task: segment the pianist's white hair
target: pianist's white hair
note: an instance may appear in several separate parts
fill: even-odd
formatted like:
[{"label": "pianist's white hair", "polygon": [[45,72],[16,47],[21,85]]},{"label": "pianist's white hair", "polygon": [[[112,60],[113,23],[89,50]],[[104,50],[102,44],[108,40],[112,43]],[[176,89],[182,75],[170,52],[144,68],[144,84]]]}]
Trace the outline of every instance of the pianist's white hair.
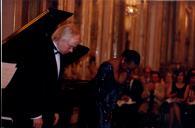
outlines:
[{"label": "pianist's white hair", "polygon": [[68,41],[68,40],[74,36],[79,35],[80,35],[80,32],[78,28],[75,24],[64,24],[66,25],[62,25],[58,26],[58,27],[52,35],[52,39],[53,41],[57,41],[61,38],[62,38]]}]

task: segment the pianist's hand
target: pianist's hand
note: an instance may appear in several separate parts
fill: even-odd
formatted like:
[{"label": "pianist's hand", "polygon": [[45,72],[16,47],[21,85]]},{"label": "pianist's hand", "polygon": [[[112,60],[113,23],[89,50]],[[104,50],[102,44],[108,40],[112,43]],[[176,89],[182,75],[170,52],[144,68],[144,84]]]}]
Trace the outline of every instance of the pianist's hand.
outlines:
[{"label": "pianist's hand", "polygon": [[42,128],[43,122],[42,118],[37,118],[39,119],[33,119],[33,128]]},{"label": "pianist's hand", "polygon": [[54,123],[53,124],[54,126],[58,123],[59,119],[59,115],[60,114],[56,113],[54,115]]}]

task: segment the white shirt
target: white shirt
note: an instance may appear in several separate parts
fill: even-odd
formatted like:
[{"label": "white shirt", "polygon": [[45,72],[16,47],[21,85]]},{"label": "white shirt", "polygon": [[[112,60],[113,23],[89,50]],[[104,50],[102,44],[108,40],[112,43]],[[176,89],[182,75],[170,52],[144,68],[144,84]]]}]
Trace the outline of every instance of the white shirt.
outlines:
[{"label": "white shirt", "polygon": [[[54,49],[54,53],[55,53],[56,64],[57,64],[57,74],[58,74],[58,78],[59,78],[59,74],[60,74],[60,54],[55,52],[58,52],[59,50],[58,50],[57,45],[54,43],[55,47],[56,47],[56,49]],[[57,50],[56,49],[57,49]]]},{"label": "white shirt", "polygon": [[134,80],[132,79],[129,84],[130,90],[131,90]]}]

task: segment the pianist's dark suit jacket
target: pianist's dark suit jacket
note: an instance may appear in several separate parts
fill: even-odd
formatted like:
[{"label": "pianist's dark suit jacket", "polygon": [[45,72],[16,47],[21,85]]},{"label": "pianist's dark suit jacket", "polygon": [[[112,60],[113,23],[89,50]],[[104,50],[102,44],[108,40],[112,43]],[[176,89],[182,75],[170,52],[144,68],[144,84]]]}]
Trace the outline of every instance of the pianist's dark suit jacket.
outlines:
[{"label": "pianist's dark suit jacket", "polygon": [[59,79],[57,76],[57,67],[53,48],[54,50],[53,44],[50,38],[45,38],[41,37],[37,38],[31,38],[29,37],[28,41],[24,42],[25,41],[18,42],[11,44],[4,44],[2,48],[2,61],[7,62],[16,63],[17,70],[11,81],[7,87],[7,88],[3,90],[3,113],[10,113],[12,114],[16,112],[28,118],[32,118],[40,115],[44,112],[57,112],[58,110],[60,82],[62,78],[63,68],[64,66],[62,62],[64,62],[61,56],[61,68]]}]

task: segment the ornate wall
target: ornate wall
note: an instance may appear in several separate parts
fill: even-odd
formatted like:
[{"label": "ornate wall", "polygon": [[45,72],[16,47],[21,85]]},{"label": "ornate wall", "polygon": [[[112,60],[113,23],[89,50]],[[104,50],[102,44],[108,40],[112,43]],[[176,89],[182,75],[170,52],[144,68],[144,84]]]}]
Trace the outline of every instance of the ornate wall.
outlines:
[{"label": "ornate wall", "polygon": [[[142,66],[150,65],[154,69],[158,69],[162,63],[164,65],[172,63],[180,63],[186,66],[190,67],[195,66],[195,37],[194,35],[195,31],[194,27],[195,23],[195,2],[191,1],[167,1],[125,0],[75,0],[70,3],[66,2],[63,0],[59,0],[59,3],[64,2],[63,4],[59,4],[58,8],[70,11],[75,13],[75,18],[74,16],[73,21],[78,23],[81,27],[82,36],[83,44],[87,45],[93,51],[95,51],[97,65],[106,60],[112,57],[118,56],[126,47],[132,49],[139,51],[141,55],[141,62]],[[126,14],[126,8],[129,3],[136,5],[137,12],[130,14]],[[83,68],[85,69],[85,65]]]},{"label": "ornate wall", "polygon": [[[126,48],[134,49],[139,51],[141,55],[141,65],[144,66],[149,65],[154,69],[159,69],[160,64],[177,63],[181,63],[191,67],[195,67],[195,1],[163,1],[131,0],[40,0],[3,0],[2,3],[2,22],[2,35],[3,39],[42,12],[48,7],[52,7],[68,11],[73,12],[74,16],[69,19],[69,22],[73,22],[79,25],[80,27],[82,38],[82,44],[88,46],[91,50],[89,55],[96,56],[96,68],[104,61],[117,56]],[[89,65],[88,66],[89,57],[85,57],[82,62],[78,63],[75,69],[78,74],[82,72],[77,78],[86,80],[89,73],[88,69]],[[127,8],[129,4],[132,4],[135,10],[130,10],[130,13],[127,13]],[[66,71],[70,74],[71,68]]]}]

